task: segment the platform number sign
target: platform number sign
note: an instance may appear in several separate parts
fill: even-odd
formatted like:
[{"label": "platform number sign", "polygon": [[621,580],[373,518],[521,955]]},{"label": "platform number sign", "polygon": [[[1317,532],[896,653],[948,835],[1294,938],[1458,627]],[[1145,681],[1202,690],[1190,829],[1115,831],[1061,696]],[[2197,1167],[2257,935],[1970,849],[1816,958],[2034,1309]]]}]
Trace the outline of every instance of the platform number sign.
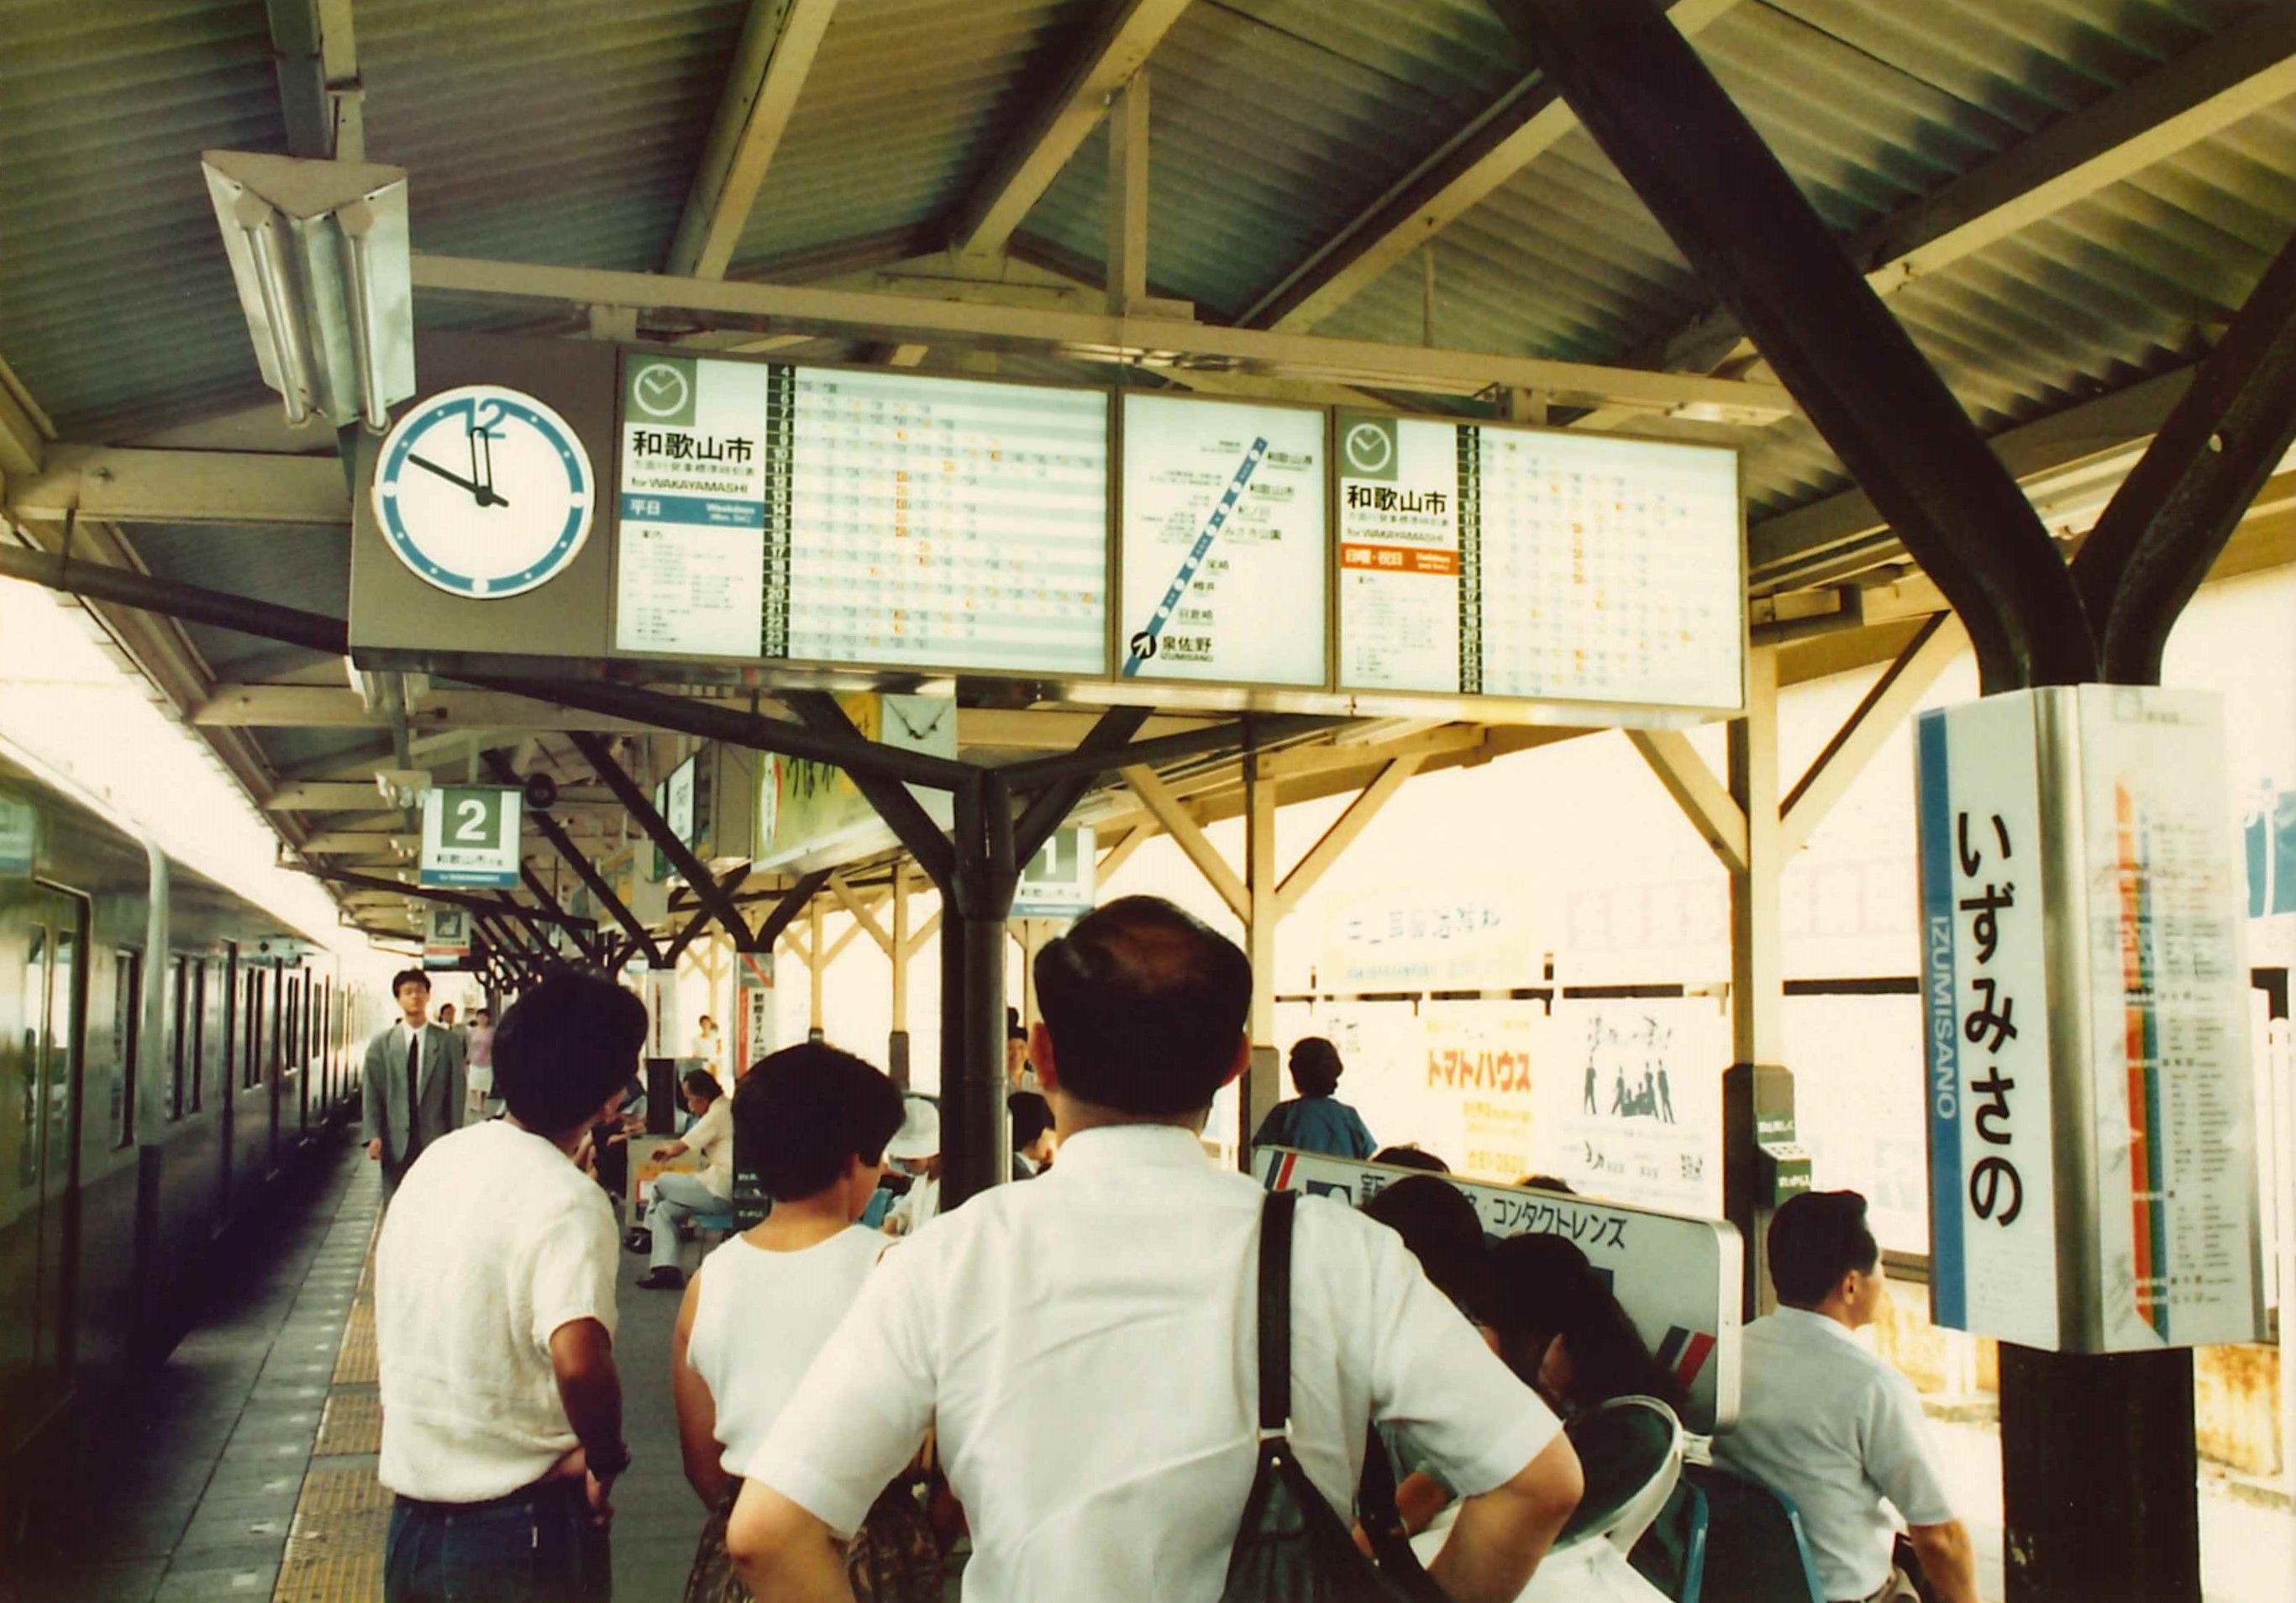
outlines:
[{"label": "platform number sign", "polygon": [[428,886],[512,888],[520,883],[520,851],[523,796],[517,787],[463,786],[436,788],[424,793],[420,883]]},{"label": "platform number sign", "polygon": [[1086,826],[1057,828],[1021,871],[1012,911],[1012,917],[1071,919],[1092,908],[1096,892],[1096,842],[1094,828]]}]

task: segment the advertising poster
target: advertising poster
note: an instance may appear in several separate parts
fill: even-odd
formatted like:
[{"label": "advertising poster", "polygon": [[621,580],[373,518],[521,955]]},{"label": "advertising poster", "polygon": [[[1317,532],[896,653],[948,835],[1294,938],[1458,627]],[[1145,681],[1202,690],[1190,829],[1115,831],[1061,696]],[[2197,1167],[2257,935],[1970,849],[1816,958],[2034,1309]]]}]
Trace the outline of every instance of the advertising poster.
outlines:
[{"label": "advertising poster", "polygon": [[1499,894],[1440,895],[1419,891],[1398,890],[1361,897],[1327,914],[1318,987],[1328,993],[1513,989],[1529,983],[1538,971],[1528,917],[1518,900]]},{"label": "advertising poster", "polygon": [[1510,1186],[1536,1171],[1534,1070],[1539,1062],[1546,1021],[1538,1003],[1463,1002],[1428,1005],[1422,1009],[1423,1097],[1427,1106],[1431,1138],[1420,1143],[1443,1156],[1456,1174]]},{"label": "advertising poster", "polygon": [[[764,869],[851,857],[874,841],[892,842],[892,834],[840,767],[778,755],[758,762],[758,867]],[[953,759],[957,755],[957,709],[953,698],[858,693],[837,699],[863,737],[906,750]],[[910,793],[944,828],[952,818],[948,792],[910,785]]]},{"label": "advertising poster", "polygon": [[1551,1073],[1541,1078],[1537,1168],[1587,1195],[1693,1213],[1715,1214],[1722,1208],[1720,1079],[1731,1052],[1727,1018],[1712,998],[1559,1000],[1547,1024]]},{"label": "advertising poster", "polygon": [[463,908],[433,905],[427,908],[423,961],[424,968],[450,969],[459,967],[469,958],[472,949],[471,913]]},{"label": "advertising poster", "polygon": [[1123,598],[1120,677],[1320,687],[1325,681],[1324,590],[1328,532],[1324,463],[1325,417],[1320,410],[1128,393],[1124,396],[1122,497],[1119,528]]}]

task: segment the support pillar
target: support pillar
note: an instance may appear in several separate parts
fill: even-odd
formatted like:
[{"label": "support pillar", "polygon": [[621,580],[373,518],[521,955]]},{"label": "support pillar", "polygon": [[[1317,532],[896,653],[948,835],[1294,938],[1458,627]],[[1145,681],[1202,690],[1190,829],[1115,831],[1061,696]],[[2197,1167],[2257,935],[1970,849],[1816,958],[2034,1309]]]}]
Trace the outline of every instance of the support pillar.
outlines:
[{"label": "support pillar", "polygon": [[1250,1064],[1240,1097],[1240,1126],[1236,1139],[1239,1152],[1246,1152],[1259,1122],[1282,1097],[1280,1053],[1275,1042],[1274,996],[1275,939],[1282,912],[1275,849],[1275,787],[1260,772],[1263,759],[1249,752],[1243,759],[1246,790],[1245,935],[1253,982],[1248,1025]]},{"label": "support pillar", "polygon": [[1009,1178],[1011,1159],[1004,1054],[1006,925],[1018,877],[1010,792],[993,771],[955,791],[954,866],[944,891],[941,925],[942,982],[942,1206],[947,1209]]},{"label": "support pillar", "polygon": [[1730,875],[1734,1063],[1725,1075],[1724,1189],[1726,1211],[1746,1241],[1746,1311],[1767,1311],[1776,1305],[1768,1273],[1766,1234],[1777,1199],[1761,1185],[1761,1146],[1796,1140],[1793,1079],[1783,1064],[1784,958],[1779,884],[1784,861],[1777,741],[1777,648],[1759,645],[1749,652],[1747,716],[1727,725],[1729,794],[1745,819],[1745,851]]},{"label": "support pillar", "polygon": [[809,946],[808,971],[809,983],[808,1040],[817,1043],[825,1039],[824,1009],[824,983],[828,958],[824,934],[824,906],[817,898],[808,908]]},{"label": "support pillar", "polygon": [[908,1027],[908,964],[912,955],[909,920],[908,883],[906,867],[897,863],[892,878],[892,943],[890,956],[891,978],[890,1016],[887,1071],[897,1085],[906,1090],[910,1083],[910,1034]]}]

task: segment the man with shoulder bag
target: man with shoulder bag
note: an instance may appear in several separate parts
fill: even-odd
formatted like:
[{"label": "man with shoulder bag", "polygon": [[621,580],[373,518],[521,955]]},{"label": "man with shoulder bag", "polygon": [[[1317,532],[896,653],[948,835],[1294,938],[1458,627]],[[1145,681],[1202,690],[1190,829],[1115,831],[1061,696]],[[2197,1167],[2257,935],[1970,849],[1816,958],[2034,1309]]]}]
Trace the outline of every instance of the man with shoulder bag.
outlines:
[{"label": "man with shoulder bag", "polygon": [[[1250,972],[1238,948],[1168,902],[1128,897],[1088,915],[1038,954],[1034,973],[1042,1014],[1029,1048],[1060,1137],[1060,1161],[1036,1180],[974,1197],[885,1257],[755,1458],[728,1527],[727,1550],[757,1597],[843,1601],[850,1596],[837,1547],[933,1426],[943,1467],[970,1520],[975,1550],[964,1581],[968,1603],[1380,1598],[1386,1585],[1347,1538],[1368,1422],[1392,1422],[1464,1500],[1456,1526],[1426,1579],[1459,1603],[1503,1603],[1519,1594],[1580,1495],[1579,1467],[1553,1414],[1501,1364],[1389,1229],[1324,1198],[1278,1205],[1263,1242],[1261,1188],[1207,1161],[1198,1138],[1214,1094],[1244,1068]],[[1263,1394],[1280,1372],[1289,1396]]]}]

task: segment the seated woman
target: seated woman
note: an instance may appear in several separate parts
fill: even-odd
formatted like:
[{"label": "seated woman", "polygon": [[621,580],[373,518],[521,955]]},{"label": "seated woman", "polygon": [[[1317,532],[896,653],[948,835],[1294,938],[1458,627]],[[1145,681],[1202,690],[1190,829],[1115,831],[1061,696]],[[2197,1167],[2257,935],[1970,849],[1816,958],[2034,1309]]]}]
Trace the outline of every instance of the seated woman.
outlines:
[{"label": "seated woman", "polygon": [[[1408,1177],[1383,1188],[1363,1205],[1362,1213],[1395,1230],[1417,1259],[1431,1285],[1445,1294],[1469,1320],[1481,1326],[1480,1305],[1488,1300],[1488,1247],[1475,1205],[1456,1188],[1431,1172]],[[1419,1459],[1399,1433],[1382,1426],[1375,1432],[1396,1479],[1395,1501],[1406,1533],[1415,1533],[1454,1499],[1453,1490],[1421,1467]]]},{"label": "seated woman", "polygon": [[1334,1092],[1344,1068],[1335,1046],[1326,1038],[1310,1036],[1295,1042],[1290,1053],[1289,1068],[1298,1096],[1271,1108],[1253,1136],[1252,1146],[1281,1146],[1358,1161],[1368,1159],[1377,1146],[1355,1109],[1335,1100]]},{"label": "seated woman", "polygon": [[1565,1417],[1622,1396],[1652,1396],[1679,1412],[1685,1399],[1674,1377],[1652,1359],[1628,1315],[1580,1249],[1564,1237],[1543,1234],[1512,1237],[1492,1246],[1487,1316],[1496,1335],[1498,1352],[1514,1372]]},{"label": "seated woman", "polygon": [[663,1173],[655,1178],[644,1223],[650,1235],[650,1271],[638,1284],[651,1289],[680,1289],[686,1282],[678,1261],[677,1226],[695,1214],[725,1213],[731,1208],[734,1143],[731,1110],[713,1074],[705,1069],[688,1070],[680,1081],[682,1097],[694,1119],[682,1139],[657,1150],[657,1158],[670,1160],[692,1151],[699,1155],[701,1164],[697,1174]]},{"label": "seated woman", "polygon": [[855,1056],[823,1044],[806,1043],[771,1055],[739,1081],[732,1112],[748,1159],[774,1204],[768,1218],[710,1253],[685,1292],[671,1343],[672,1385],[685,1477],[710,1512],[685,1594],[692,1603],[744,1596],[724,1553],[725,1525],[742,1478],[808,1366],[832,1334],[886,1245],[882,1236],[854,1227],[882,1173],[885,1144],[903,1121],[903,1097],[889,1078]]}]

